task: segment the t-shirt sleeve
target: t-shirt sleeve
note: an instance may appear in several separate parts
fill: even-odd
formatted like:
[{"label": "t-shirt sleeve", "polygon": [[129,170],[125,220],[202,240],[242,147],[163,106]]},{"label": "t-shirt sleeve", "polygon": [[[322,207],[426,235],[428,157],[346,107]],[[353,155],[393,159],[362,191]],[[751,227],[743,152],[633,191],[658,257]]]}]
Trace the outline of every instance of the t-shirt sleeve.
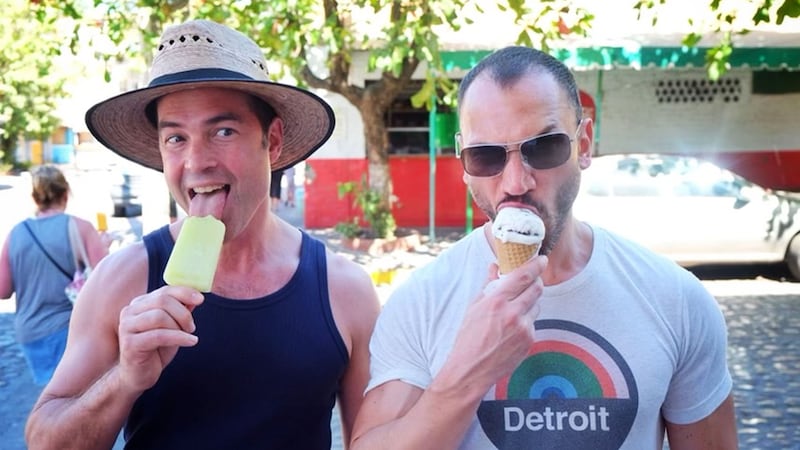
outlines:
[{"label": "t-shirt sleeve", "polygon": [[388,381],[399,380],[424,389],[431,383],[432,377],[425,356],[422,340],[422,334],[419,328],[423,326],[423,321],[419,316],[418,305],[422,302],[415,302],[414,298],[420,298],[419,288],[407,282],[393,292],[380,314],[370,341],[370,380],[366,389],[368,391]]},{"label": "t-shirt sleeve", "polygon": [[693,276],[689,275],[690,279],[683,280],[683,308],[679,341],[679,359],[662,410],[663,417],[671,423],[686,424],[696,422],[710,415],[730,394],[732,387],[732,381],[727,364],[727,331],[724,317],[714,297]]}]

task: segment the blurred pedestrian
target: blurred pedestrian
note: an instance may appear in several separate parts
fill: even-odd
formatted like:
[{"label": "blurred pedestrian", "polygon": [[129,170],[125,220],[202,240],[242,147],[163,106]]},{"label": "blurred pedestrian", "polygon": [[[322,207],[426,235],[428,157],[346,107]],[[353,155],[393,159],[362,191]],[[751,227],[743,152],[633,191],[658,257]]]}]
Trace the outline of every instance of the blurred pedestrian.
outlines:
[{"label": "blurred pedestrian", "polygon": [[32,170],[32,195],[37,207],[36,215],[15,225],[7,237],[0,255],[0,299],[8,299],[16,292],[15,336],[22,349],[36,384],[43,385],[49,381],[64,351],[72,305],[65,292],[66,285],[71,282],[77,268],[70,243],[68,228],[70,220],[74,221],[85,248],[88,260],[80,263],[94,267],[108,252],[109,240],[102,237],[91,222],[65,213],[70,191],[70,187],[63,173],[55,165],[42,165]]}]

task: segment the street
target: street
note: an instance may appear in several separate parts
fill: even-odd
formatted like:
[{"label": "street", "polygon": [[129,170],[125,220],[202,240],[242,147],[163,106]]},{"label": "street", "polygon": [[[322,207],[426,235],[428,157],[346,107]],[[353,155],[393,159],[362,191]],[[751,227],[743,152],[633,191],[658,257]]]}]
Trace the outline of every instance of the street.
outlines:
[{"label": "street", "polygon": [[[727,321],[729,332],[728,358],[734,382],[734,393],[737,412],[739,441],[741,449],[800,449],[800,284],[781,280],[783,276],[776,268],[752,266],[694,271],[717,298]],[[24,360],[13,336],[13,301],[0,301],[0,424],[0,450],[25,450],[23,434],[26,417],[40,390],[33,385]],[[12,225],[30,214],[32,207],[29,177],[0,177],[0,201],[5,211],[0,221],[0,236],[3,240]],[[108,222],[113,231],[133,239],[167,219],[166,196],[159,173],[147,184],[153,189],[147,196],[157,203],[164,199],[163,207],[145,208],[145,216],[139,219],[114,218]],[[107,192],[94,176],[91,182],[77,172],[71,180],[77,201],[67,210],[91,220],[98,209],[109,208]],[[334,448],[341,449],[339,429],[334,425]],[[331,235],[318,230],[308,231],[322,240]],[[107,176],[105,172],[99,171],[94,175]]]}]

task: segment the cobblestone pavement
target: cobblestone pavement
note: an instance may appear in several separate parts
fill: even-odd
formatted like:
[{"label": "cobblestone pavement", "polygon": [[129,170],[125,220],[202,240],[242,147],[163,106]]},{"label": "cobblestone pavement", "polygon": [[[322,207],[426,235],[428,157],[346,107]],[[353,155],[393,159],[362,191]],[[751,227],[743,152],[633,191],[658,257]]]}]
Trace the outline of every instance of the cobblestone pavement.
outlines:
[{"label": "cobblestone pavement", "polygon": [[25,420],[40,391],[33,383],[22,354],[14,339],[12,313],[0,313],[0,424],[0,448],[7,450],[25,449],[23,438]]},{"label": "cobblestone pavement", "polygon": [[[788,295],[762,295],[719,297],[720,305],[726,317],[729,329],[729,362],[734,381],[734,393],[737,411],[740,448],[749,450],[800,449],[800,294]],[[0,313],[0,424],[0,450],[25,450],[23,439],[24,421],[40,390],[32,384],[22,355],[13,339],[13,313]],[[334,428],[334,442],[339,442],[340,436],[338,429]],[[737,284],[747,284],[751,281],[741,281]],[[335,444],[334,449],[342,448]]]},{"label": "cobblestone pavement", "polygon": [[734,382],[734,394],[738,417],[740,448],[745,449],[800,449],[800,296],[725,297],[720,301],[729,326],[729,362]]}]

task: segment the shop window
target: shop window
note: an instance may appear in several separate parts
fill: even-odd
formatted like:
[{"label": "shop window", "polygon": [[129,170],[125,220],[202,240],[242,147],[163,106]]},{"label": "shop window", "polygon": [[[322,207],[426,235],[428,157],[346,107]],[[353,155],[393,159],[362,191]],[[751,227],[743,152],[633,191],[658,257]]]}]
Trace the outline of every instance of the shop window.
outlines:
[{"label": "shop window", "polygon": [[[417,108],[412,105],[411,98],[421,87],[421,82],[414,82],[395,99],[384,118],[387,128],[390,146],[389,155],[400,155],[429,154],[431,128],[430,119],[430,113],[425,107]],[[439,105],[435,116],[434,137],[434,143],[437,155],[455,153],[454,135],[457,129],[456,113],[446,106]]]},{"label": "shop window", "polygon": [[385,120],[389,136],[390,148],[388,153],[400,155],[428,153],[429,131],[430,131],[428,113],[424,108],[415,108],[411,105],[410,98],[400,98],[395,100],[386,115]]},{"label": "shop window", "polygon": [[800,72],[786,70],[772,71],[762,70],[753,72],[753,93],[769,95],[794,94],[800,92]]}]

